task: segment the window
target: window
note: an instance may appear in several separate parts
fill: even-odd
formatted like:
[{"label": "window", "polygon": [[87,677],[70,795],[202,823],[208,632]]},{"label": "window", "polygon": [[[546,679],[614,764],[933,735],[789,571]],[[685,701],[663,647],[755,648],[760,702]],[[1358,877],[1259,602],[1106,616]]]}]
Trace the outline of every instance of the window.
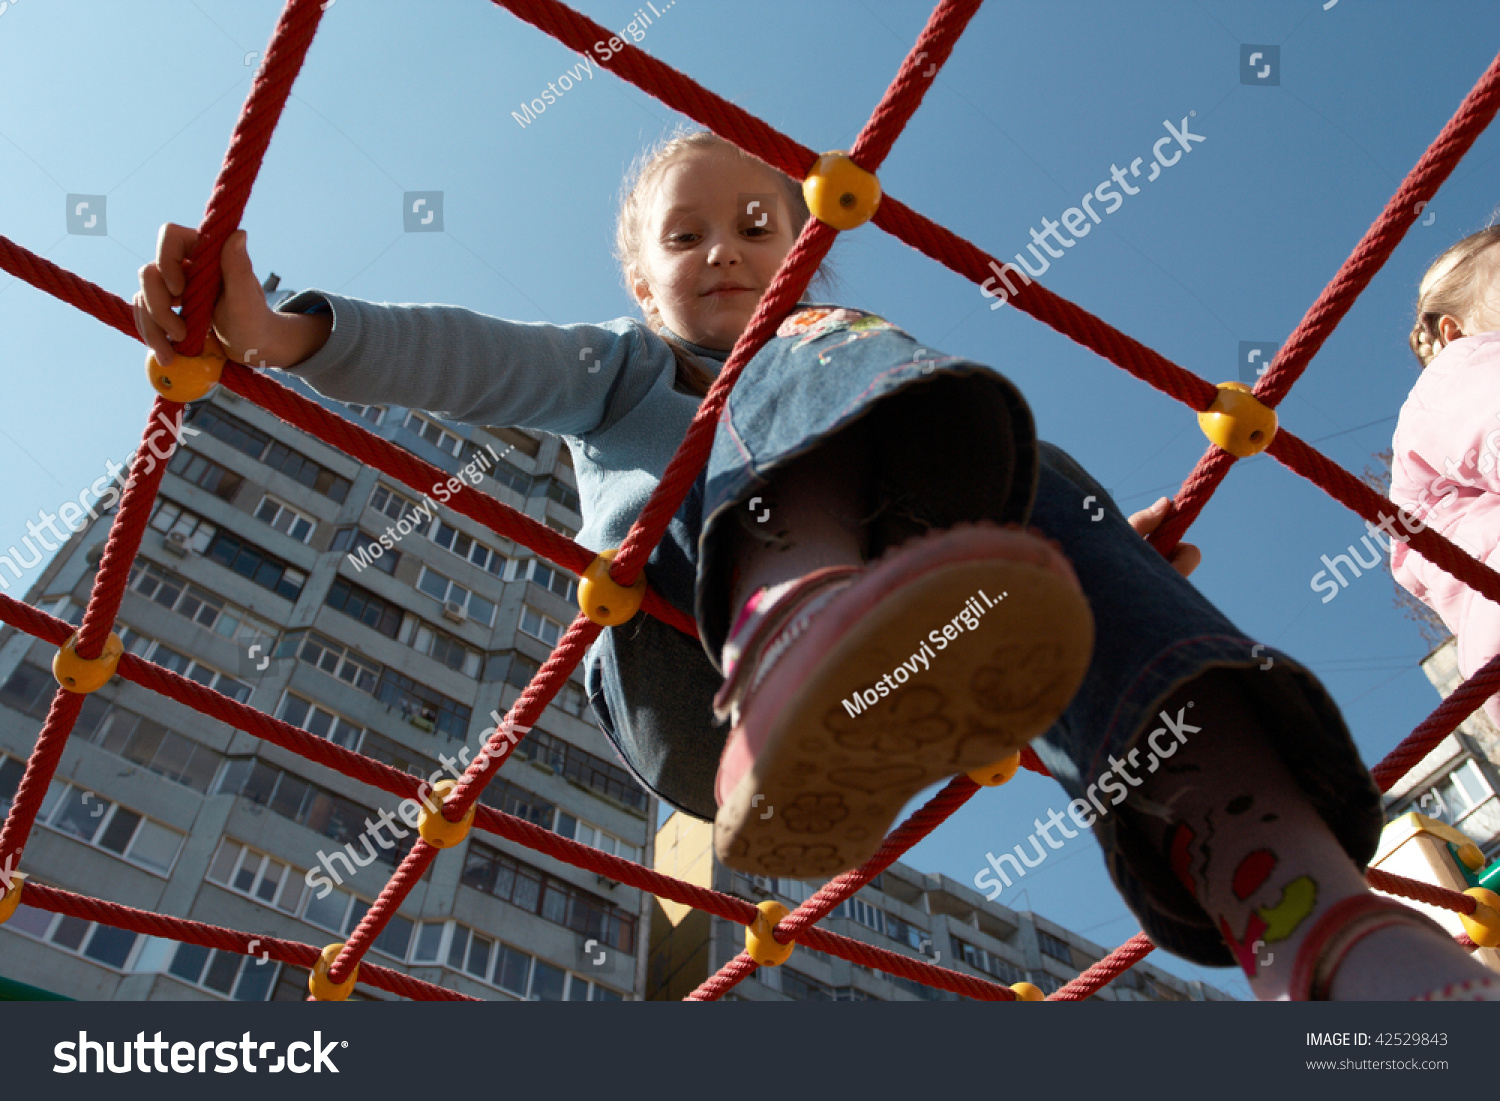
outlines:
[{"label": "window", "polygon": [[453,603],[462,608],[468,619],[473,619],[485,626],[493,626],[496,605],[470,591],[424,565],[418,580],[417,589],[443,603]]},{"label": "window", "polygon": [[315,519],[269,495],[264,495],[255,513],[256,519],[268,524],[276,530],[288,535],[299,543],[307,544],[316,528]]},{"label": "window", "polygon": [[548,527],[571,540],[576,538],[578,531],[552,517],[549,516],[544,518],[544,524]]},{"label": "window", "polygon": [[116,970],[124,970],[137,940],[137,934],[109,926],[34,908],[22,902],[4,929],[23,934]]},{"label": "window", "polygon": [[388,574],[394,574],[400,558],[399,552],[387,549],[374,538],[357,528],[348,527],[335,530],[330,549],[335,552],[345,552],[349,562],[357,572],[370,565]]},{"label": "window", "polygon": [[266,854],[226,837],[220,843],[207,875],[208,880],[291,915],[297,914],[308,891],[304,878],[305,871],[285,864]]},{"label": "window", "polygon": [[439,518],[435,520],[428,533],[433,542],[497,576],[502,576],[507,562],[504,556],[449,525]]},{"label": "window", "polygon": [[539,613],[528,605],[523,605],[519,628],[524,632],[537,638],[549,645],[555,645],[565,627],[556,621]]},{"label": "window", "polygon": [[258,955],[247,955],[185,943],[180,943],[166,972],[191,985],[219,994],[236,1001],[267,1001],[280,966]]},{"label": "window", "polygon": [[576,602],[577,583],[574,577],[558,567],[538,559],[531,559],[526,564],[525,578],[535,582],[570,603]]},{"label": "window", "polygon": [[516,746],[514,755],[523,759],[539,761],[582,785],[643,813],[647,807],[647,796],[627,771],[534,727]]},{"label": "window", "polygon": [[273,442],[271,436],[219,409],[206,404],[197,407],[192,419],[194,427],[220,440],[321,494],[341,503],[346,499],[351,483],[307,457],[279,442]]},{"label": "window", "polygon": [[495,897],[627,953],[634,952],[636,917],[614,904],[591,895],[566,882],[546,874],[477,840],[471,840],[461,881],[465,885]]},{"label": "window", "polygon": [[957,937],[950,934],[950,942],[953,955],[967,964],[996,978],[1008,985],[1024,980],[1024,972],[1010,962],[993,955],[984,949],[961,940]]},{"label": "window", "polygon": [[482,662],[482,656],[479,651],[469,646],[453,635],[414,620],[414,629],[410,631],[410,646],[419,652],[430,656],[440,663],[469,677],[478,677]]},{"label": "window", "polygon": [[[219,778],[216,793],[235,795],[268,808],[279,815],[343,844],[357,840],[365,830],[364,819],[377,817],[375,811],[257,758],[241,758],[230,761]],[[413,835],[397,841],[390,850],[372,842],[359,845],[360,850],[373,847],[376,860],[395,867],[414,842]]]},{"label": "window", "polygon": [[573,489],[558,479],[552,478],[548,483],[546,490],[547,497],[575,513],[581,514],[581,504],[578,493]]},{"label": "window", "polygon": [[532,476],[502,458],[494,463],[487,472],[490,476],[501,484],[513,490],[522,496],[530,495],[533,480]]},{"label": "window", "polygon": [[377,484],[372,493],[368,506],[396,522],[418,509],[418,505],[382,484]]},{"label": "window", "polygon": [[336,577],[325,599],[327,605],[393,639],[399,636],[403,618],[401,610],[372,592],[341,577]]},{"label": "window", "polygon": [[275,625],[185,581],[161,567],[138,559],[131,569],[128,584],[131,589],[204,629],[235,641],[254,638],[275,639],[279,631]]},{"label": "window", "polygon": [[[207,794],[223,758],[218,752],[163,726],[160,722],[101,700],[94,704],[92,696],[73,731],[106,751],[139,765],[156,774],[201,794]],[[96,721],[92,712],[96,708],[103,711]]]},{"label": "window", "polygon": [[211,494],[225,500],[229,500],[244,480],[242,476],[186,448],[178,448],[166,468],[191,484],[199,487]]},{"label": "window", "polygon": [[306,574],[289,566],[283,561],[230,533],[221,531],[215,535],[206,552],[207,557],[257,584],[293,602],[297,600],[306,581]]},{"label": "window", "polygon": [[206,552],[217,531],[216,527],[168,500],[158,497],[150,520],[150,527],[166,535],[179,535],[189,549],[200,554]]},{"label": "window", "polygon": [[374,694],[383,703],[400,709],[417,726],[416,719],[432,723],[432,728],[451,738],[466,740],[468,725],[472,716],[472,709],[410,678],[389,668],[382,673]]},{"label": "window", "polygon": [[37,821],[60,833],[64,833],[96,848],[104,850],[164,877],[169,873],[186,835],[82,788],[55,780],[51,784]]},{"label": "window", "polygon": [[1062,980],[1048,973],[1042,972],[1032,972],[1029,980],[1047,995],[1051,995],[1061,988],[1064,984]]},{"label": "window", "polygon": [[835,1001],[833,987],[787,967],[779,968],[781,980],[781,991],[793,1000],[806,1001]]},{"label": "window", "polygon": [[497,775],[483,790],[478,798],[480,802],[549,830],[553,829],[556,818],[556,808],[553,803]]},{"label": "window", "polygon": [[351,653],[344,647],[314,632],[294,632],[285,637],[276,649],[276,657],[295,656],[298,660],[311,665],[367,693],[375,694],[381,672],[380,667]]},{"label": "window", "polygon": [[541,441],[528,433],[513,427],[504,427],[497,426],[488,428],[489,433],[509,446],[500,452],[502,456],[510,450],[516,450],[534,459],[540,452]]},{"label": "window", "polygon": [[435,446],[440,450],[455,457],[463,457],[465,441],[459,436],[448,431],[434,421],[415,411],[409,411],[403,425],[414,431],[417,435]]},{"label": "window", "polygon": [[357,752],[365,730],[362,726],[353,723],[324,709],[297,695],[288,692],[284,694],[277,718],[296,726],[344,748]]},{"label": "window", "polygon": [[566,812],[559,811],[556,832],[563,836],[628,860],[635,861],[639,860],[639,850],[637,846],[628,843]]},{"label": "window", "polygon": [[163,644],[140,635],[136,635],[130,648],[132,652],[200,684],[241,702],[247,701],[253,690],[251,686]]},{"label": "window", "polygon": [[367,421],[373,425],[377,426],[382,422],[385,411],[385,407],[377,405],[365,405],[353,403],[344,403],[356,416]]},{"label": "window", "polygon": [[[409,961],[414,964],[439,962],[450,969],[461,972],[524,1000],[539,1001],[623,1001],[624,995],[584,979],[502,942],[496,941],[456,922],[428,922],[419,923]],[[441,950],[445,934],[448,942],[446,953]]]},{"label": "window", "polygon": [[1071,967],[1072,963],[1072,955],[1071,950],[1067,942],[1043,930],[1038,930],[1037,935],[1039,948],[1043,955],[1047,955]]}]

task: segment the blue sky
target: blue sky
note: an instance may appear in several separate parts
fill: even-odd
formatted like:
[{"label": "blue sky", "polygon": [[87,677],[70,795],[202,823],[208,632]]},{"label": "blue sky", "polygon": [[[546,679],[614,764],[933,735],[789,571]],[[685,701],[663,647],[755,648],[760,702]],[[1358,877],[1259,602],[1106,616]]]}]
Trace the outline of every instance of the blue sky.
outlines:
[{"label": "blue sky", "polygon": [[[980,11],[880,173],[886,191],[1002,258],[1135,157],[1186,116],[1204,140],[1057,258],[1041,282],[1213,383],[1237,377],[1240,341],[1282,342],[1500,47],[1488,2],[1343,0],[989,2]],[[622,169],[677,116],[606,72],[580,82],[524,128],[511,116],[579,60],[547,36],[483,0],[423,4],[338,0],[327,12],[269,152],[243,221],[258,275],[378,301],[453,303],[516,320],[562,322],[607,320],[632,311],[608,250]],[[0,234],[127,298],[165,220],[196,226],[280,5],[242,0],[121,4],[14,0],[0,15]],[[1206,558],[1192,580],[1247,634],[1297,655],[1322,677],[1371,763],[1392,747],[1439,702],[1418,665],[1428,648],[1393,603],[1389,578],[1365,575],[1325,605],[1309,584],[1321,562],[1364,536],[1363,522],[1264,456],[1238,465],[1188,535]],[[978,289],[871,226],[845,235],[832,252],[837,299],[884,315],[929,345],[996,365],[1022,386],[1044,437],[1066,448],[1131,512],[1176,489],[1206,448],[1191,411],[1010,307],[992,311]],[[889,0],[821,0],[817,3],[674,0],[647,29],[640,46],[815,149],[848,147],[925,21],[927,5]],[[25,519],[73,497],[134,447],[151,403],[139,345],[9,276],[0,276],[0,355],[7,399],[0,420],[0,550],[23,537]],[[1356,474],[1385,446],[1417,370],[1406,343],[1417,281],[1439,250],[1491,220],[1500,134],[1484,135],[1280,407],[1281,422]],[[1051,782],[1024,775],[1005,789],[981,793],[908,860],[970,883],[988,851],[1012,847],[1064,796]],[[1003,896],[1111,946],[1137,931],[1090,841],[1079,838]],[[405,191],[442,191],[444,232],[405,233],[400,210]],[[105,196],[105,236],[67,232],[67,195]],[[624,28],[636,6],[601,0],[577,6],[606,27]],[[1237,972],[1195,969],[1158,954],[1154,961],[1247,995]],[[1266,47],[1254,73],[1242,84],[1242,46]]]}]

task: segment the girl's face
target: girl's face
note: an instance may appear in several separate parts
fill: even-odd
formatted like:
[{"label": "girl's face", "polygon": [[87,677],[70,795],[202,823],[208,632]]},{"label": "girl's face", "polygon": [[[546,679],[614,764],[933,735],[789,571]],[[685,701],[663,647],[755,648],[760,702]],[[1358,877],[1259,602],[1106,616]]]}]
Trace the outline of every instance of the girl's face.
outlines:
[{"label": "girl's face", "polygon": [[641,250],[631,289],[641,306],[654,305],[668,328],[689,342],[728,351],[743,332],[774,275],[795,240],[783,181],[769,168],[724,149],[698,149],[676,159],[662,171],[646,207]]}]

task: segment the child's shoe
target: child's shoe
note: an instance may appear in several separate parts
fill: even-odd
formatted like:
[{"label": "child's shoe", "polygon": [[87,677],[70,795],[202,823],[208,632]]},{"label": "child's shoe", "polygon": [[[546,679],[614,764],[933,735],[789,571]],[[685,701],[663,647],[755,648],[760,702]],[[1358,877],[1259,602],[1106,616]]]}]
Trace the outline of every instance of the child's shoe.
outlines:
[{"label": "child's shoe", "polygon": [[923,534],[864,566],[829,567],[756,594],[739,615],[724,649],[725,684],[715,698],[715,714],[733,721],[716,780],[715,850],[724,864],[742,871],[795,878],[826,877],[864,864],[878,851],[897,814],[914,795],[938,780],[999,761],[1053,725],[1084,679],[1093,649],[1093,616],[1059,544],[1013,525],[982,523]]}]

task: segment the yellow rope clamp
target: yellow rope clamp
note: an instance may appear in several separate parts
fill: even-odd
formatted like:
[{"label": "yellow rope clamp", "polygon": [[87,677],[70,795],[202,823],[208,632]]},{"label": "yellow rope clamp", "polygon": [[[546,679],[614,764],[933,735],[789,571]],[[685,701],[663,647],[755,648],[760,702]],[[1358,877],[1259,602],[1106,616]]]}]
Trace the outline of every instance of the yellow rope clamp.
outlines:
[{"label": "yellow rope clamp", "polygon": [[759,966],[779,966],[789,958],[795,946],[795,942],[783,943],[776,941],[772,934],[773,929],[790,911],[778,901],[767,899],[756,905],[759,913],[753,923],[746,928],[745,951]]},{"label": "yellow rope clamp", "polygon": [[1029,982],[1019,982],[1011,985],[1010,989],[1016,994],[1016,1000],[1027,1001],[1045,1001],[1045,995],[1040,988]]},{"label": "yellow rope clamp", "polygon": [[1476,899],[1478,904],[1474,914],[1459,914],[1466,932],[1475,943],[1486,948],[1500,947],[1500,896],[1483,887],[1471,887],[1462,893]]},{"label": "yellow rope clamp", "polygon": [[106,684],[115,673],[124,650],[123,642],[118,634],[111,632],[99,656],[91,660],[80,657],[74,648],[78,633],[70,637],[53,658],[52,666],[55,678],[64,689],[79,694],[90,694]]},{"label": "yellow rope clamp", "polygon": [[803,194],[809,210],[814,217],[838,230],[852,230],[870,220],[876,212],[883,193],[878,178],[853,162],[846,151],[836,150],[821,155],[803,182]]},{"label": "yellow rope clamp", "polygon": [[146,364],[148,378],[155,391],[173,402],[184,403],[195,401],[205,396],[219,383],[226,356],[222,346],[211,332],[206,337],[203,352],[197,356],[176,355],[170,365],[163,366],[157,362],[154,353],[148,353]]},{"label": "yellow rope clamp", "polygon": [[446,779],[431,785],[428,795],[422,799],[423,807],[419,814],[418,831],[424,841],[436,848],[448,848],[459,844],[468,834],[476,815],[477,803],[471,806],[463,818],[455,823],[443,817],[441,809],[447,797],[457,785],[456,780]]},{"label": "yellow rope clamp", "polygon": [[981,786],[997,786],[1005,784],[1015,776],[1020,766],[1020,753],[1018,749],[1006,757],[989,765],[970,770],[967,774],[972,781]]},{"label": "yellow rope clamp", "polygon": [[11,887],[0,894],[0,925],[4,924],[14,914],[20,903],[24,881],[12,874]]},{"label": "yellow rope clamp", "polygon": [[580,607],[584,615],[601,626],[617,626],[627,623],[639,610],[644,595],[646,583],[644,571],[639,574],[635,582],[627,589],[609,576],[609,567],[618,552],[618,547],[600,552],[581,577],[577,595]]},{"label": "yellow rope clamp", "polygon": [[320,957],[314,964],[309,976],[308,989],[317,1001],[345,1001],[353,989],[357,979],[359,967],[356,963],[349,977],[343,983],[333,984],[329,977],[329,970],[344,947],[344,941],[327,945],[323,950]]},{"label": "yellow rope clamp", "polygon": [[1255,397],[1250,387],[1236,380],[1219,384],[1217,397],[1209,408],[1197,414],[1200,427],[1210,441],[1239,458],[1246,458],[1259,453],[1270,445],[1277,431],[1278,423],[1275,411]]}]

